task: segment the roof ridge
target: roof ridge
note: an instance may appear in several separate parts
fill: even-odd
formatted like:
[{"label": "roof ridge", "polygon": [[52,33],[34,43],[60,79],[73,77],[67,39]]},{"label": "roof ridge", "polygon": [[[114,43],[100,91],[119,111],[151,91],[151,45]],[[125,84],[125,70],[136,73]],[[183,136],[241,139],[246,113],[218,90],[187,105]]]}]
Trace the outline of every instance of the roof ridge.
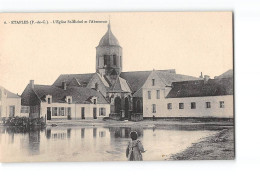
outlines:
[{"label": "roof ridge", "polygon": [[57,87],[53,85],[49,85],[39,84],[34,84],[34,86],[50,86]]},{"label": "roof ridge", "polygon": [[154,70],[155,73],[161,80],[165,85],[166,86],[167,86],[166,81],[165,83],[165,79],[164,81],[157,73],[157,70]]},{"label": "roof ridge", "polygon": [[[152,72],[153,70],[141,70],[139,71],[130,71],[120,72],[123,73],[136,72]],[[174,69],[167,69],[163,70],[154,70],[156,71],[163,71],[176,70]],[[176,73],[175,72],[175,74],[176,74]]]},{"label": "roof ridge", "polygon": [[112,89],[113,92],[116,84],[117,84],[119,77],[119,75],[118,75]]},{"label": "roof ridge", "polygon": [[74,75],[81,75],[92,74],[96,74],[94,73],[73,73],[69,74],[60,74],[60,76]]},{"label": "roof ridge", "polygon": [[123,86],[122,79],[121,81],[122,78],[118,76],[119,84],[121,90],[123,91],[124,90],[122,86]]}]

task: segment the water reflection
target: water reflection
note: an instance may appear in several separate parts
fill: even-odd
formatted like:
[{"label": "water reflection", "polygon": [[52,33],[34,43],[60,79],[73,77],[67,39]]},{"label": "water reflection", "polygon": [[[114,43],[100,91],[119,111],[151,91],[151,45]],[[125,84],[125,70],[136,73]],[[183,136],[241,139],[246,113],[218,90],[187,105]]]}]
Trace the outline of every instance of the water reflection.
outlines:
[{"label": "water reflection", "polygon": [[100,138],[105,137],[106,137],[106,131],[99,131],[99,137],[102,137]]},{"label": "water reflection", "polygon": [[81,138],[84,138],[85,136],[85,128],[81,128]]},{"label": "water reflection", "polygon": [[51,129],[49,128],[50,129],[46,129],[46,138],[49,139],[51,138]]},{"label": "water reflection", "polygon": [[67,131],[67,138],[69,139],[71,136],[71,128],[68,128]]},{"label": "water reflection", "polygon": [[131,131],[135,131],[137,132],[139,137],[143,136],[143,128],[141,127],[109,127],[110,136],[113,138],[130,138],[130,133]]},{"label": "water reflection", "polygon": [[169,154],[183,150],[201,138],[214,133],[216,129],[220,129],[220,127],[214,127],[209,130],[202,129],[197,129],[193,127],[183,126],[172,126],[170,127],[144,127],[92,127],[81,128],[49,127],[45,129],[32,129],[0,128],[0,146],[2,154],[2,160],[5,161],[115,161],[125,161],[125,149],[130,138],[129,134],[132,131],[137,131],[139,137],[147,151],[144,155],[144,160],[163,160],[162,155]]},{"label": "water reflection", "polygon": [[93,129],[93,137],[96,138],[97,134],[97,128],[95,126]]},{"label": "water reflection", "polygon": [[30,132],[29,133],[29,146],[28,150],[31,155],[35,155],[39,154],[40,144],[40,130],[36,130],[38,131]]}]

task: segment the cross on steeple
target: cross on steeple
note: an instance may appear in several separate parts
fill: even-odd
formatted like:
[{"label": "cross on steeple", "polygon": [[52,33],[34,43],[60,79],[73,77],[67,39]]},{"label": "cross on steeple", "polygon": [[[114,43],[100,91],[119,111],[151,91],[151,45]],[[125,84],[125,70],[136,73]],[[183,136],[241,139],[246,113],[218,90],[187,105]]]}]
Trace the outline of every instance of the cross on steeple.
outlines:
[{"label": "cross on steeple", "polygon": [[109,19],[108,28],[110,31],[110,16],[109,14]]}]

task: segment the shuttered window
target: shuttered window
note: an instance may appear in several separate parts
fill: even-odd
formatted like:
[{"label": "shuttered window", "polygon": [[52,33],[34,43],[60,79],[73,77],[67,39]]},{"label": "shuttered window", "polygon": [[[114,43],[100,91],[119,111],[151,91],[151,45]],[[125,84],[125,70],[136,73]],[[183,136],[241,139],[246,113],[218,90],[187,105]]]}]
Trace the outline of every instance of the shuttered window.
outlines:
[{"label": "shuttered window", "polygon": [[168,111],[169,110],[172,109],[172,103],[168,103],[167,106]]},{"label": "shuttered window", "polygon": [[191,102],[191,109],[196,109],[196,103],[195,102]]},{"label": "shuttered window", "polygon": [[52,107],[52,116],[58,116],[58,108],[56,107]]},{"label": "shuttered window", "polygon": [[206,108],[211,108],[211,103],[210,102],[206,102]]},{"label": "shuttered window", "polygon": [[148,99],[151,99],[151,91],[148,91]]},{"label": "shuttered window", "polygon": [[179,103],[179,109],[184,109],[184,103]]},{"label": "shuttered window", "polygon": [[220,101],[220,108],[224,108],[225,106],[224,105],[224,101]]},{"label": "shuttered window", "polygon": [[99,108],[99,115],[101,116],[105,116],[106,114],[106,109],[104,108]]},{"label": "shuttered window", "polygon": [[156,91],[157,99],[160,99],[160,90],[158,90]]}]

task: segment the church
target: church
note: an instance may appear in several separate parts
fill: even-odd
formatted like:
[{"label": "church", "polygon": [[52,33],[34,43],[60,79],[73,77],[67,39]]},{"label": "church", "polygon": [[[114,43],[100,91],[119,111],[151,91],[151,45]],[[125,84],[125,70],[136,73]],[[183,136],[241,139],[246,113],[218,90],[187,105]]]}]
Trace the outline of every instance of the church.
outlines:
[{"label": "church", "polygon": [[[110,22],[107,27],[107,31],[100,41],[96,49],[96,73],[78,74],[61,74],[52,85],[36,85],[32,79],[22,94],[22,106],[29,106],[30,110],[30,116],[46,116],[49,121],[54,118],[77,119],[108,117],[117,120],[132,120],[137,121],[143,119],[143,113],[144,109],[143,100],[143,87],[148,78],[152,76],[156,72],[157,78],[162,83],[161,85],[163,89],[170,91],[173,82],[197,80],[202,78],[178,74],[176,73],[175,69],[163,70],[137,71],[127,72],[123,72],[122,62],[124,61],[123,52],[118,40],[112,32]],[[157,80],[153,79],[152,78],[153,84],[156,84]],[[168,95],[163,95],[161,96],[165,97]]]}]

